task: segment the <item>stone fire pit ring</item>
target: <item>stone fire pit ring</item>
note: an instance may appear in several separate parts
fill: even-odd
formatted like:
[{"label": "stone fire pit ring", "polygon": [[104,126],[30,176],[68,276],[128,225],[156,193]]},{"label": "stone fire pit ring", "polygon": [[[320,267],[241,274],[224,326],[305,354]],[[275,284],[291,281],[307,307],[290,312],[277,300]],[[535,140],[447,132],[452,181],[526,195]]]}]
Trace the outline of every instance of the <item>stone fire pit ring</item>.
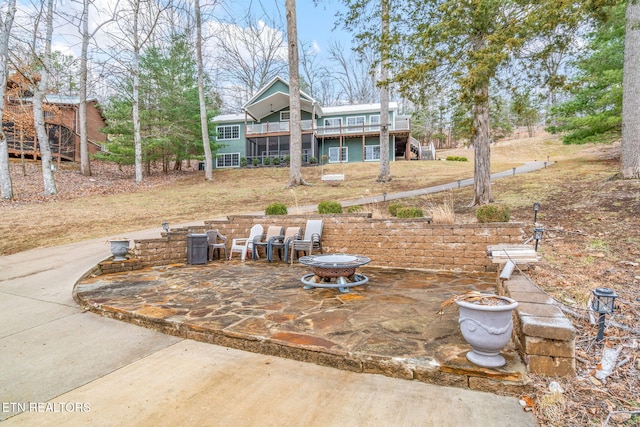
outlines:
[{"label": "stone fire pit ring", "polygon": [[339,254],[312,255],[301,257],[298,262],[309,267],[314,273],[303,276],[301,280],[304,285],[304,289],[321,288],[337,288],[344,293],[348,293],[350,287],[362,285],[368,282],[368,277],[355,272],[357,268],[370,262],[370,258],[356,255]]}]

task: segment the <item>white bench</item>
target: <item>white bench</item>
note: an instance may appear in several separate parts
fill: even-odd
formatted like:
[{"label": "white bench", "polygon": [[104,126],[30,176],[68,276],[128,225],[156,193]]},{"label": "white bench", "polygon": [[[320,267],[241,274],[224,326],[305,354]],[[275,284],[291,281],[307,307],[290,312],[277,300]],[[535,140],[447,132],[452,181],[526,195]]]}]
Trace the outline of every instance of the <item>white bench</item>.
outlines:
[{"label": "white bench", "polygon": [[329,174],[325,175],[322,175],[322,181],[325,182],[329,183],[331,185],[339,185],[340,182],[344,181],[344,174]]}]

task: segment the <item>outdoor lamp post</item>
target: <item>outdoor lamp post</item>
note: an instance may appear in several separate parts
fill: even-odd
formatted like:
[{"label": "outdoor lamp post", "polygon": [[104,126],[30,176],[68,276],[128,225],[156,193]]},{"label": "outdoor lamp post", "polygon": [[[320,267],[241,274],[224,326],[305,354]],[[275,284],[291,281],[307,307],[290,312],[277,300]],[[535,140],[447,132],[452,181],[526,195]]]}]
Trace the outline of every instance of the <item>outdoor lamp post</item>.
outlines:
[{"label": "outdoor lamp post", "polygon": [[540,206],[541,206],[539,202],[535,202],[533,203],[534,219],[534,225],[537,221],[537,216],[539,209],[540,211]]},{"label": "outdoor lamp post", "polygon": [[536,242],[535,246],[535,250],[537,253],[539,242],[542,238],[544,232],[544,228],[541,226],[536,226],[534,229],[533,237]]},{"label": "outdoor lamp post", "polygon": [[165,221],[165,222],[162,223],[162,227],[165,232],[168,232],[169,230],[169,223]]},{"label": "outdoor lamp post", "polygon": [[599,313],[598,326],[599,324],[596,342],[600,343],[603,341],[605,321],[606,314],[612,314],[615,308],[614,303],[616,298],[618,297],[612,289],[608,288],[597,288],[591,291],[594,297],[592,304],[592,310]]}]

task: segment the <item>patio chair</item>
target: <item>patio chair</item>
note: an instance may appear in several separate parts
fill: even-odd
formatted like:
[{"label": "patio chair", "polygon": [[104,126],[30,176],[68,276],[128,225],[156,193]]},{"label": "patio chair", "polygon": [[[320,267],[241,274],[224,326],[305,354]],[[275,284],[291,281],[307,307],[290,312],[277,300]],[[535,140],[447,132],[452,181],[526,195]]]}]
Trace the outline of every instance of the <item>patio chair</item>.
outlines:
[{"label": "patio chair", "polygon": [[218,251],[219,258],[222,259],[221,255],[220,250],[224,250],[224,259],[227,259],[227,251],[226,244],[227,238],[223,235],[217,230],[210,230],[206,232],[207,236],[209,261],[213,261],[213,255],[216,250]]},{"label": "patio chair", "polygon": [[[302,237],[302,227],[288,227],[284,235],[278,238],[272,239],[271,243],[267,248],[267,258],[269,262],[273,262],[273,257],[274,251],[277,251],[280,260],[285,260],[285,263],[288,258],[288,249],[292,240],[301,239]],[[282,255],[281,251],[284,251],[284,258]]]},{"label": "patio chair", "polygon": [[230,251],[229,259],[230,261],[234,252],[239,252],[241,255],[241,261],[245,261],[248,252],[253,253],[253,241],[255,237],[260,236],[263,232],[263,227],[259,224],[255,224],[250,230],[249,236],[246,238],[236,238],[232,240],[231,250]]},{"label": "patio chair", "polygon": [[253,259],[258,259],[259,257],[258,249],[262,247],[265,251],[265,254],[268,258],[268,247],[271,240],[283,236],[283,226],[278,226],[272,225],[267,228],[267,233],[256,237],[253,240],[253,247],[252,251]]},{"label": "patio chair", "polygon": [[293,263],[294,256],[296,256],[299,251],[303,251],[307,255],[311,255],[314,249],[318,249],[321,254],[322,252],[322,245],[321,241],[323,226],[323,220],[307,220],[304,237],[301,239],[296,239],[291,241],[290,248],[291,263]]}]

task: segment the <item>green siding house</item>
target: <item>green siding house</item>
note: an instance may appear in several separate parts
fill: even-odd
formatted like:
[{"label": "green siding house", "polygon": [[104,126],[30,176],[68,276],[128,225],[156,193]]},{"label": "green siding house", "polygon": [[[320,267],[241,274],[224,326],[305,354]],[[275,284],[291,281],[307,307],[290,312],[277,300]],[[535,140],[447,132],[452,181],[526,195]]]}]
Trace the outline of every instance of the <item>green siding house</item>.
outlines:
[{"label": "green siding house", "polygon": [[[250,164],[263,164],[268,157],[270,163],[275,157],[285,161],[290,152],[289,113],[289,84],[277,76],[243,106],[243,114],[220,115],[213,118],[216,131],[216,141],[220,146],[214,164],[215,168],[240,167],[242,157]],[[306,164],[325,160],[330,163],[347,162],[380,161],[380,104],[369,104],[323,107],[315,100],[301,91],[302,158]],[[411,135],[409,116],[398,114],[398,107],[396,102],[389,104],[389,139],[391,159],[422,159],[421,146]]]}]

